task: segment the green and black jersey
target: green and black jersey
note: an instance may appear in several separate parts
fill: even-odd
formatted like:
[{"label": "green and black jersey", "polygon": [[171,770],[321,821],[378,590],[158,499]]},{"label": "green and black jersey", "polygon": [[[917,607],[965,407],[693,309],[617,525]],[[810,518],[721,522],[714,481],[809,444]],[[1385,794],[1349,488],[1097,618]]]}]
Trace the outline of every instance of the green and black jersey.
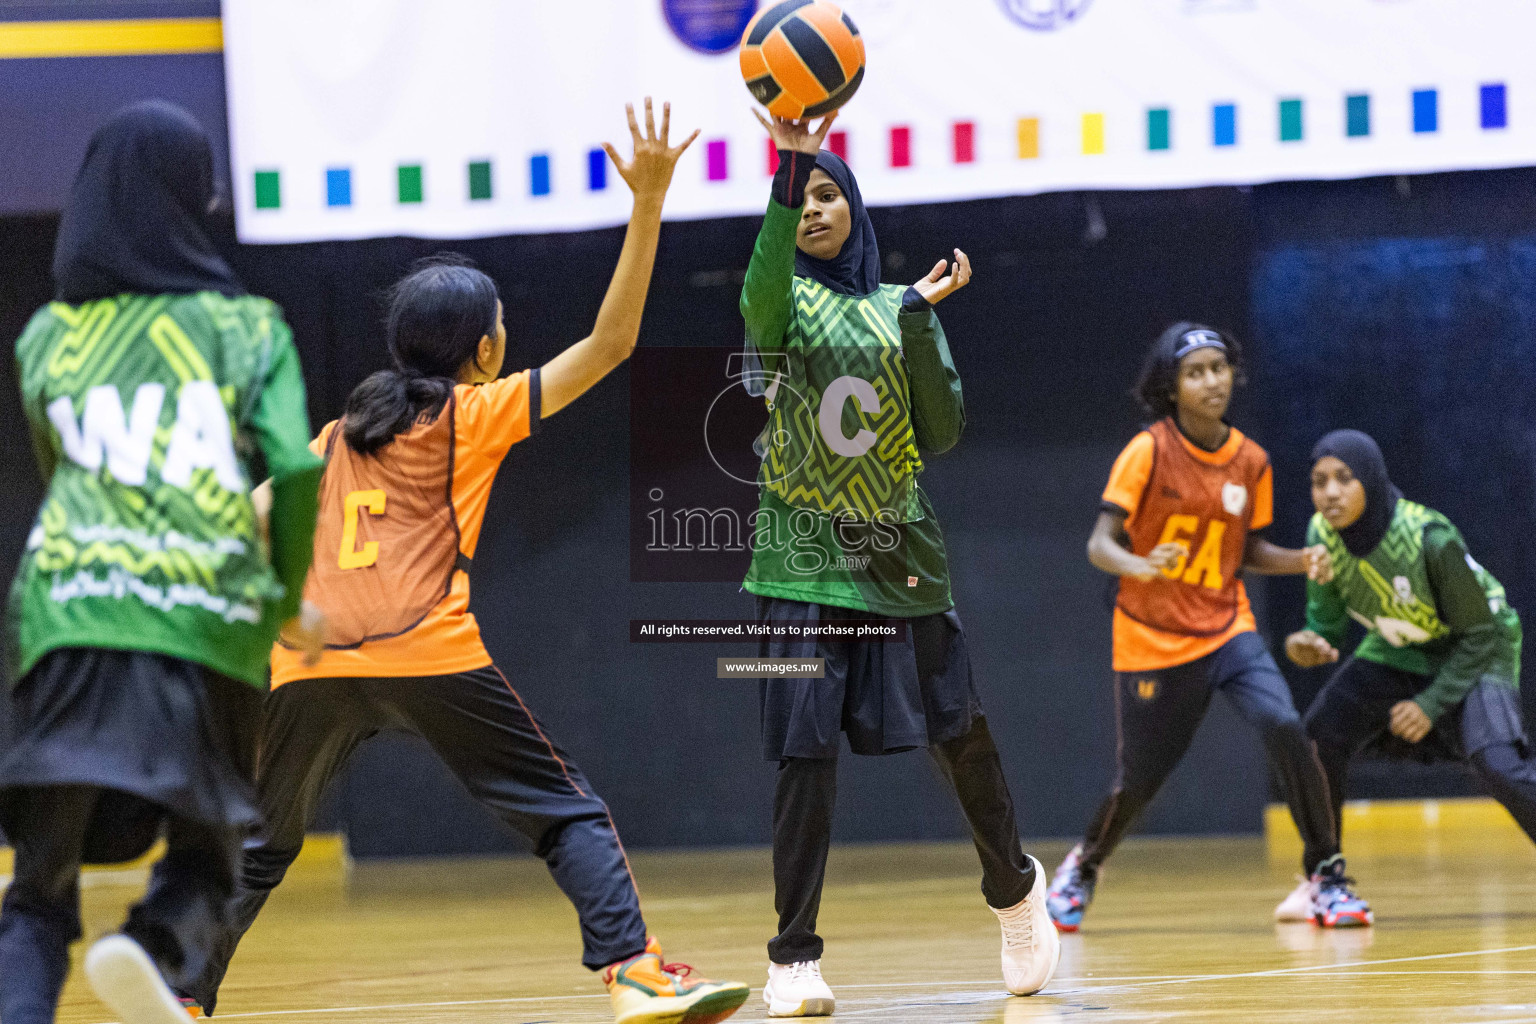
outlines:
[{"label": "green and black jersey", "polygon": [[[8,647],[14,680],[52,649],[76,646],[152,651],[189,660],[263,687],[269,653],[281,621],[295,613],[310,557],[320,461],[307,447],[310,433],[298,358],[279,308],[266,299],[203,292],[178,295],[121,295],[72,306],[55,301],[35,314],[16,346],[22,399],[47,492],[17,571],[8,608]],[[270,554],[258,530],[250,494],[254,467],[274,480]]]},{"label": "green and black jersey", "polygon": [[1521,638],[1521,623],[1498,580],[1471,557],[1457,528],[1442,514],[1405,499],[1399,500],[1390,527],[1378,547],[1363,559],[1350,554],[1338,532],[1317,514],[1308,527],[1308,544],[1326,544],[1334,564],[1335,578],[1326,585],[1308,583],[1307,626],[1338,646],[1343,643],[1350,617],[1369,630],[1354,656],[1428,678],[1428,684],[1415,700],[1432,721],[1460,702],[1477,682],[1487,680],[1512,688],[1518,687]]},{"label": "green and black jersey", "polygon": [[759,444],[762,455],[753,560],[743,586],[753,594],[857,609],[881,615],[912,617],[942,612],[953,606],[942,532],[917,478],[924,466],[918,450],[945,451],[958,440],[964,421],[961,387],[941,326],[931,307],[903,310],[904,286],[885,285],[865,296],[844,295],[794,273],[795,238],[800,212],[771,199],[748,271],[741,302],[748,338],[764,369],[769,420]]}]

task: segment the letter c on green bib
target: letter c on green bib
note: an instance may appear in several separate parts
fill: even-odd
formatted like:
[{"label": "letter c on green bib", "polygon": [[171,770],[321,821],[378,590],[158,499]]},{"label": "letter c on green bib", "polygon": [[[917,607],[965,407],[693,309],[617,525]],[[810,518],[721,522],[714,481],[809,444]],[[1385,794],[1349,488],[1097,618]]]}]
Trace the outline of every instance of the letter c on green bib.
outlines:
[{"label": "letter c on green bib", "polygon": [[876,415],[880,409],[879,397],[872,383],[859,377],[845,375],[831,381],[823,392],[818,418],[819,429],[828,447],[836,454],[850,458],[858,458],[867,453],[877,440],[876,432],[862,427],[851,439],[843,434],[841,422],[843,407],[850,396],[856,398],[861,411],[867,415]]}]

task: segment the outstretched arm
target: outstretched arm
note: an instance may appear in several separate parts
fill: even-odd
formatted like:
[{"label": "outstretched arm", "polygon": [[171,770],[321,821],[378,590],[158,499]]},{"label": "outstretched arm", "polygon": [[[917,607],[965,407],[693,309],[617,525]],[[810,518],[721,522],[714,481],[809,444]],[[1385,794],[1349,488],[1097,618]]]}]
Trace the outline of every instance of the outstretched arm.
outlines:
[{"label": "outstretched arm", "polygon": [[779,154],[779,163],[771,187],[771,197],[748,267],[739,306],[746,324],[747,338],[760,353],[780,349],[793,315],[791,290],[795,264],[796,232],[804,202],[805,188],[819,152],[836,115],[828,115],[814,132],[810,120],[799,121],[776,117],[770,120],[754,109]]},{"label": "outstretched arm", "polygon": [[651,98],[645,100],[646,134],[642,135],[631,104],[626,107],[634,148],[633,160],[626,163],[610,143],[603,146],[634,195],[634,204],[620,257],[591,334],[552,359],[540,369],[541,417],[547,418],[573,401],[629,357],[635,346],[653,269],[663,205],[677,160],[699,134],[697,130],[678,146],[669,148],[670,104],[664,104],[660,134],[656,131]]},{"label": "outstretched arm", "polygon": [[1262,575],[1307,575],[1309,579],[1318,582],[1326,582],[1332,578],[1332,564],[1325,546],[1320,544],[1298,549],[1291,549],[1280,547],[1257,535],[1250,534],[1246,542],[1243,569]]}]

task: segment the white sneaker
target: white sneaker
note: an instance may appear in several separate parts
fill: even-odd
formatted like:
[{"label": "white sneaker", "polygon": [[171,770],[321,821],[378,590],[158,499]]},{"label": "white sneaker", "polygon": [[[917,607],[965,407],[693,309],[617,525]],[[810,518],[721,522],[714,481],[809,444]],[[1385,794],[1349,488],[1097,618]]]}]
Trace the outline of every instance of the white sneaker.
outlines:
[{"label": "white sneaker", "polygon": [[830,1016],[834,1011],[835,1001],[832,991],[822,978],[818,960],[799,962],[787,965],[769,963],[768,980],[763,991],[769,1017]]},{"label": "white sneaker", "polygon": [[84,962],[84,972],[96,995],[113,1010],[124,1024],[188,1024],[188,1012],[165,982],[151,958],[139,944],[124,935],[110,935],[96,942],[87,952]]},{"label": "white sneaker", "polygon": [[1060,958],[1060,939],[1046,907],[1047,891],[1046,876],[1039,861],[1029,856],[1035,868],[1035,881],[1029,895],[1016,906],[1003,910],[992,909],[1000,921],[1002,932],[1001,964],[1006,988],[1011,994],[1022,996],[1034,994],[1044,988],[1055,974]]},{"label": "white sneaker", "polygon": [[1317,884],[1307,878],[1301,878],[1294,890],[1277,905],[1274,912],[1275,922],[1309,922],[1314,920],[1314,902],[1317,890]]}]

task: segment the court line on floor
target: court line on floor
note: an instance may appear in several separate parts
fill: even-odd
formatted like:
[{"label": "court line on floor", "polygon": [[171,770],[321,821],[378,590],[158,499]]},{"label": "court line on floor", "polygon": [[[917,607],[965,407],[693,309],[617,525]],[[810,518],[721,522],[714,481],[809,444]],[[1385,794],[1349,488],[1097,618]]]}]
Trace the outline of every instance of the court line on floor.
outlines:
[{"label": "court line on floor", "polygon": [[[1131,983],[1052,990],[1042,993],[1048,996],[1091,994],[1175,984],[1280,976],[1330,970],[1353,974],[1396,974],[1402,972],[1340,971],[1342,969],[1477,956],[1536,951],[1535,944],[1518,946],[1392,958],[1370,961],[1351,961],[1249,972],[1204,975],[1138,976]],[[219,1014],[220,1019],[237,1019],[305,1014],[334,1014],[376,1011],[574,1000],[607,999],[607,993],[558,996],[508,997],[474,1000],[464,1000],[262,1011]],[[843,989],[915,987],[966,987],[997,984],[995,978],[982,981],[920,982],[904,983],[866,983],[838,986]],[[1121,980],[1112,977],[1103,979],[1083,978],[1065,979],[1076,984]]]}]

